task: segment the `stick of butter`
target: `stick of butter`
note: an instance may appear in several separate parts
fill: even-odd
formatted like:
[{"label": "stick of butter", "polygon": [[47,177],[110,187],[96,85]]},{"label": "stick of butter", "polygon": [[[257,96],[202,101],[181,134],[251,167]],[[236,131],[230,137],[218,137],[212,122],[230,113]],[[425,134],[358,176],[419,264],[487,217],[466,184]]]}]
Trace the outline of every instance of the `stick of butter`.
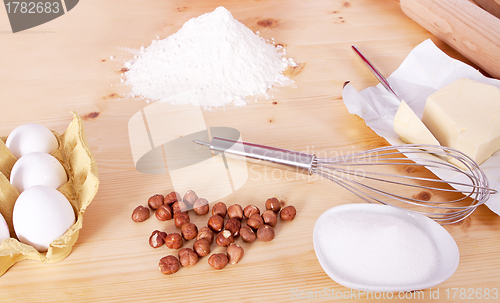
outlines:
[{"label": "stick of butter", "polygon": [[438,141],[410,107],[408,105],[405,101],[402,100],[399,106],[394,119],[394,131],[399,135],[400,139],[406,143],[417,144],[426,144],[439,145]]},{"label": "stick of butter", "polygon": [[480,164],[490,157],[493,153],[500,149],[500,88],[466,79],[459,79],[428,97],[424,110],[422,121],[432,133],[441,145],[457,149],[470,157]]}]

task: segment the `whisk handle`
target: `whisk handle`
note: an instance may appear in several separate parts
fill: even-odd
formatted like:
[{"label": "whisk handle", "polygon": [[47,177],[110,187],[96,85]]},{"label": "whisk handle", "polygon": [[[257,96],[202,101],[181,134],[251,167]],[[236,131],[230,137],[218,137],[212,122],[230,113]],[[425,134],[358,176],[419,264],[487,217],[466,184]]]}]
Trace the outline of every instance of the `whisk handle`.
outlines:
[{"label": "whisk handle", "polygon": [[282,164],[307,170],[310,175],[312,172],[312,166],[315,159],[315,155],[288,150],[262,145],[246,142],[217,137],[213,137],[210,143],[203,142],[196,140],[193,142],[203,145],[209,146],[211,150],[261,160]]}]

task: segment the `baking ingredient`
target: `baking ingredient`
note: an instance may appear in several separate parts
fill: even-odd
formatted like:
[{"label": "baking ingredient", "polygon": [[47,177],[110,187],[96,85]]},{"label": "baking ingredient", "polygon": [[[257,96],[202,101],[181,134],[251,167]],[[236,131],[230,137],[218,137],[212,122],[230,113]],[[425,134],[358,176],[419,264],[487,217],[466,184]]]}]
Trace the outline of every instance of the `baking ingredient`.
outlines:
[{"label": "baking ingredient", "polygon": [[197,194],[193,191],[192,190],[188,190],[185,194],[183,198],[183,202],[186,203],[187,206],[192,206],[194,203],[198,198]]},{"label": "baking ingredient", "polygon": [[234,218],[241,221],[243,218],[243,210],[240,204],[234,204],[230,206],[229,206],[227,210],[227,214],[231,220],[232,219]]},{"label": "baking ingredient", "polygon": [[155,217],[160,221],[165,221],[170,220],[173,218],[172,213],[170,206],[165,204],[166,205],[161,205],[155,212]]},{"label": "baking ingredient", "polygon": [[251,215],[257,213],[255,214],[260,214],[260,210],[257,206],[253,205],[249,205],[244,208],[244,217],[248,219]]},{"label": "baking ingredient", "polygon": [[233,243],[229,245],[226,252],[227,253],[228,261],[231,264],[235,264],[239,262],[243,256],[244,254],[244,249],[240,246],[237,244]]},{"label": "baking ingredient", "polygon": [[256,235],[252,228],[248,227],[250,226],[245,225],[240,228],[240,235],[243,240],[250,243],[255,241],[256,239]]},{"label": "baking ingredient", "polygon": [[179,250],[178,255],[180,263],[183,267],[190,266],[196,264],[198,261],[198,257],[197,253],[195,253],[193,249],[189,248],[183,248]]},{"label": "baking ingredient", "polygon": [[424,282],[433,275],[439,263],[436,247],[428,235],[416,226],[401,218],[388,214],[354,211],[335,212],[318,227],[318,233],[325,235],[318,244],[326,257],[326,261],[337,274],[347,280],[356,283],[377,286],[388,286],[411,285]]},{"label": "baking ingredient", "polygon": [[176,212],[178,213],[174,213],[174,222],[176,227],[179,228],[180,228],[185,224],[190,222],[190,218],[188,214],[184,212]]},{"label": "baking ingredient", "polygon": [[13,213],[13,223],[14,229],[19,240],[24,243],[32,246],[36,249],[41,252],[47,251],[50,243],[64,234],[75,222],[75,213],[71,205],[64,195],[56,189],[47,186],[37,185],[27,189],[20,194],[14,206]]},{"label": "baking ingredient", "polygon": [[280,213],[280,218],[285,221],[291,221],[295,218],[296,214],[296,210],[294,206],[290,205],[283,208]]},{"label": "baking ingredient", "polygon": [[207,255],[211,252],[210,245],[209,241],[205,238],[201,238],[201,239],[196,240],[193,245],[193,246],[194,251],[199,255],[197,256],[202,257]]},{"label": "baking ingredient", "polygon": [[160,194],[155,194],[148,199],[148,205],[151,209],[155,210],[159,208],[160,206],[164,205],[164,196]]},{"label": "baking ingredient", "polygon": [[257,95],[267,96],[267,90],[274,85],[286,85],[293,82],[281,73],[290,65],[295,65],[293,61],[282,58],[276,47],[266,42],[241,23],[234,19],[230,12],[223,7],[219,7],[212,12],[188,20],[179,31],[162,40],[154,40],[150,46],[141,49],[136,60],[125,63],[126,73],[126,83],[132,86],[132,95],[141,96],[153,101],[160,100],[167,100],[172,103],[185,105],[185,98],[167,98],[183,92],[192,92],[200,106],[208,108],[222,106],[232,102],[236,105],[246,105],[245,97]]},{"label": "baking ingredient", "polygon": [[494,152],[500,149],[500,88],[466,79],[460,79],[444,87],[428,97],[424,110],[422,120],[440,143],[441,145],[457,149],[470,157],[480,164],[490,157]]},{"label": "baking ingredient", "polygon": [[160,259],[159,264],[159,269],[161,273],[168,275],[176,273],[180,268],[180,264],[178,259],[174,256],[173,255],[169,255]]},{"label": "baking ingredient", "polygon": [[10,238],[10,234],[8,226],[3,216],[0,213],[0,246],[3,241],[4,240]]},{"label": "baking ingredient", "polygon": [[17,159],[27,154],[35,152],[51,153],[57,149],[59,145],[56,137],[49,129],[42,125],[30,123],[18,126],[10,133],[6,141],[6,145]]},{"label": "baking ingredient", "polygon": [[227,213],[227,209],[226,205],[222,202],[217,202],[217,203],[213,205],[212,210],[212,215],[218,215],[222,217],[223,218],[225,217]]},{"label": "baking ingredient", "polygon": [[215,269],[219,270],[224,268],[228,263],[228,257],[223,253],[215,253],[210,256],[208,260],[209,265]]},{"label": "baking ingredient", "polygon": [[199,215],[204,215],[208,213],[209,211],[209,204],[207,200],[203,198],[199,198],[194,202],[193,207],[194,212]]},{"label": "baking ingredient", "polygon": [[227,221],[225,225],[225,229],[230,231],[233,236],[235,238],[239,236],[239,234],[241,226],[241,222],[235,218],[232,218]]},{"label": "baking ingredient", "polygon": [[175,214],[175,213],[182,212],[186,213],[188,209],[186,204],[182,201],[175,201],[177,202],[173,202],[171,205],[172,212]]},{"label": "baking ingredient", "polygon": [[274,229],[270,226],[265,224],[259,227],[256,233],[257,237],[259,240],[267,242],[273,240],[273,239],[275,235]]},{"label": "baking ingredient", "polygon": [[430,131],[415,113],[408,105],[405,101],[401,101],[395,116],[394,119],[394,131],[399,135],[400,139],[406,143],[415,144],[423,144],[440,145],[437,140]]},{"label": "baking ingredient", "polygon": [[277,219],[278,219],[277,215],[273,210],[269,209],[270,210],[266,210],[262,215],[262,218],[264,223],[269,225],[272,227],[274,227],[277,223]]},{"label": "baking ingredient", "polygon": [[140,205],[136,207],[132,213],[132,220],[135,222],[142,222],[149,218],[150,216],[150,212],[149,208]]},{"label": "baking ingredient", "polygon": [[197,226],[193,223],[186,223],[181,226],[181,233],[184,239],[187,240],[191,240],[197,237],[198,231]]},{"label": "baking ingredient", "polygon": [[217,215],[214,215],[209,218],[207,225],[210,228],[215,232],[220,232],[222,229],[224,225],[224,220],[221,216]]},{"label": "baking ingredient", "polygon": [[172,205],[173,203],[181,200],[180,195],[180,194],[174,191],[175,192],[170,192],[169,194],[164,197],[164,204]]},{"label": "baking ingredient", "polygon": [[178,249],[183,246],[183,241],[182,236],[178,233],[170,233],[172,234],[168,234],[165,238],[165,244],[168,248],[173,249]]},{"label": "baking ingredient", "polygon": [[280,202],[277,198],[273,197],[268,199],[267,199],[265,203],[266,210],[271,210],[276,213],[277,213],[280,211],[281,207]]},{"label": "baking ingredient", "polygon": [[49,154],[40,152],[35,152],[33,153],[27,154],[18,159],[14,165],[11,172],[10,179],[11,184],[17,189],[19,193],[30,187],[37,185],[45,185],[56,189],[69,181],[65,170],[60,162],[56,158]]},{"label": "baking ingredient", "polygon": [[212,230],[207,226],[205,226],[200,229],[196,238],[197,240],[202,239],[206,239],[210,245],[213,242],[214,234]]},{"label": "baking ingredient", "polygon": [[257,230],[260,226],[264,224],[264,222],[262,218],[259,214],[255,213],[250,216],[247,221],[247,225],[251,227],[252,229]]},{"label": "baking ingredient", "polygon": [[234,238],[232,234],[229,230],[223,230],[217,235],[216,240],[217,245],[224,247],[226,247],[230,245],[230,244],[234,242]]},{"label": "baking ingredient", "polygon": [[156,248],[160,247],[160,246],[164,245],[166,236],[167,236],[167,233],[158,230],[154,230],[156,231],[153,231],[149,239],[149,243],[151,247]]}]

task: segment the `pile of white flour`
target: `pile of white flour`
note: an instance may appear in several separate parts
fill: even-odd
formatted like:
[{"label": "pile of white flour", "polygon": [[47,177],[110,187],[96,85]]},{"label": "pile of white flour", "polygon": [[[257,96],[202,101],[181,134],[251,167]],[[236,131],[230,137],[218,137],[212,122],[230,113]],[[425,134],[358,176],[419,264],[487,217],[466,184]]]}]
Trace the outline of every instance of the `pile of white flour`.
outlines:
[{"label": "pile of white flour", "polygon": [[232,102],[236,105],[246,105],[245,98],[251,96],[267,96],[267,92],[273,85],[280,86],[287,85],[293,82],[282,74],[288,66],[295,66],[294,60],[283,58],[284,51],[268,43],[234,18],[228,10],[223,7],[219,7],[212,12],[188,20],[179,31],[162,40],[154,40],[150,46],[141,49],[135,60],[126,63],[126,83],[132,87],[132,95],[141,96],[151,101],[166,100],[175,104],[183,104],[191,99],[171,97],[188,91],[195,95],[200,106],[207,108],[223,106]]}]

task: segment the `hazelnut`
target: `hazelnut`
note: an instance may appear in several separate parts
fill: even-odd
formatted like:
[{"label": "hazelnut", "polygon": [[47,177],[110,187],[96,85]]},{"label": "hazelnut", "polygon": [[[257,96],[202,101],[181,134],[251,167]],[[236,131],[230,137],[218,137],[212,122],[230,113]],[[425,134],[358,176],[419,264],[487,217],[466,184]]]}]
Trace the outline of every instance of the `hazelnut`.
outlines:
[{"label": "hazelnut", "polygon": [[173,249],[178,249],[183,246],[183,241],[182,236],[178,233],[170,233],[172,234],[168,234],[165,238],[165,244],[168,248]]},{"label": "hazelnut", "polygon": [[218,215],[222,217],[223,218],[225,217],[227,212],[227,208],[225,204],[222,202],[217,202],[217,203],[213,205],[212,210],[212,215]]},{"label": "hazelnut", "polygon": [[264,242],[271,241],[274,237],[275,233],[273,228],[270,226],[265,224],[261,226],[260,226],[256,233],[259,240],[266,241]]},{"label": "hazelnut", "polygon": [[168,275],[176,273],[179,270],[180,266],[179,260],[174,256],[173,255],[169,255],[160,259],[159,264],[159,270],[164,274]]},{"label": "hazelnut", "polygon": [[187,204],[188,206],[192,206],[194,203],[198,198],[198,197],[194,191],[190,190],[188,190],[184,196],[183,198],[183,202]]},{"label": "hazelnut", "polygon": [[185,223],[185,224],[181,226],[181,231],[182,235],[185,240],[190,240],[196,238],[198,231],[197,226],[193,223]]},{"label": "hazelnut", "polygon": [[236,204],[229,206],[227,210],[227,214],[231,219],[234,218],[241,221],[243,218],[243,210],[241,206],[242,205]]},{"label": "hazelnut", "polygon": [[276,198],[273,197],[266,200],[265,205],[265,206],[267,210],[271,210],[275,213],[277,213],[279,212],[281,208],[280,201]]},{"label": "hazelnut", "polygon": [[211,250],[210,247],[210,243],[204,238],[200,239],[199,239],[194,242],[193,247],[194,251],[198,254],[199,257],[203,257],[209,254]]},{"label": "hazelnut", "polygon": [[247,221],[247,225],[251,227],[252,229],[257,230],[260,226],[264,224],[264,222],[262,218],[259,214],[255,213],[250,216]]},{"label": "hazelnut", "polygon": [[209,227],[205,226],[198,231],[198,234],[196,238],[197,240],[202,239],[206,239],[209,244],[211,244],[212,243],[214,238],[214,234],[212,230]]},{"label": "hazelnut", "polygon": [[183,267],[190,266],[196,264],[198,261],[198,257],[197,253],[195,253],[193,249],[189,248],[183,248],[178,251],[178,256],[180,263]]},{"label": "hazelnut", "polygon": [[221,216],[217,215],[214,215],[210,217],[207,224],[214,232],[220,232],[222,229],[224,225],[224,220]]},{"label": "hazelnut", "polygon": [[211,255],[208,260],[209,265],[215,269],[219,270],[223,268],[227,265],[228,261],[228,259],[226,255],[222,253],[217,253]]},{"label": "hazelnut", "polygon": [[285,207],[281,210],[280,215],[281,219],[287,221],[291,221],[295,218],[296,212],[296,210],[294,206],[290,205]]},{"label": "hazelnut", "polygon": [[272,210],[267,210],[262,214],[262,218],[265,224],[267,224],[273,227],[276,225],[278,218],[276,213]]},{"label": "hazelnut", "polygon": [[171,220],[172,218],[172,210],[170,206],[168,205],[161,205],[155,212],[155,214],[156,218],[160,221],[164,221]]},{"label": "hazelnut", "polygon": [[174,203],[174,202],[181,201],[181,199],[180,194],[174,191],[170,193],[164,197],[164,204],[166,204],[170,205]]},{"label": "hazelnut", "polygon": [[151,247],[156,248],[160,247],[161,246],[165,243],[165,238],[167,237],[167,233],[158,230],[154,230],[151,235],[149,239],[149,243]]},{"label": "hazelnut", "polygon": [[185,224],[190,222],[190,218],[188,214],[184,212],[176,212],[178,213],[174,213],[173,219],[174,217],[174,223],[177,228],[180,228]]},{"label": "hazelnut", "polygon": [[137,207],[136,207],[133,212],[131,217],[134,222],[142,222],[149,218],[150,214],[150,209],[141,205]]},{"label": "hazelnut", "polygon": [[256,240],[256,236],[254,231],[253,230],[253,229],[246,225],[244,226],[242,226],[240,230],[240,235],[244,242],[253,242]]},{"label": "hazelnut", "polygon": [[151,209],[155,210],[164,204],[164,196],[159,194],[155,194],[148,199],[148,204]]},{"label": "hazelnut", "polygon": [[233,243],[228,246],[227,251],[228,260],[230,264],[234,264],[238,263],[243,256],[244,254],[244,249],[240,246],[237,244]]},{"label": "hazelnut", "polygon": [[184,202],[180,201],[176,201],[178,202],[175,202],[171,205],[172,211],[174,214],[180,212],[186,212],[188,211],[188,207],[187,206]]},{"label": "hazelnut", "polygon": [[238,220],[234,218],[232,218],[227,221],[225,225],[225,229],[230,231],[231,233],[234,237],[238,237],[241,226],[241,222]]},{"label": "hazelnut", "polygon": [[209,204],[207,200],[203,198],[199,198],[194,202],[193,207],[194,212],[199,215],[204,215],[208,213],[209,211]]},{"label": "hazelnut", "polygon": [[260,215],[260,211],[259,208],[254,205],[249,205],[245,207],[243,211],[244,213],[244,217],[248,219],[251,215],[256,213]]},{"label": "hazelnut", "polygon": [[234,242],[234,238],[230,231],[228,230],[224,230],[218,234],[216,238],[216,241],[217,245],[224,247],[226,247],[230,245],[230,244]]}]

